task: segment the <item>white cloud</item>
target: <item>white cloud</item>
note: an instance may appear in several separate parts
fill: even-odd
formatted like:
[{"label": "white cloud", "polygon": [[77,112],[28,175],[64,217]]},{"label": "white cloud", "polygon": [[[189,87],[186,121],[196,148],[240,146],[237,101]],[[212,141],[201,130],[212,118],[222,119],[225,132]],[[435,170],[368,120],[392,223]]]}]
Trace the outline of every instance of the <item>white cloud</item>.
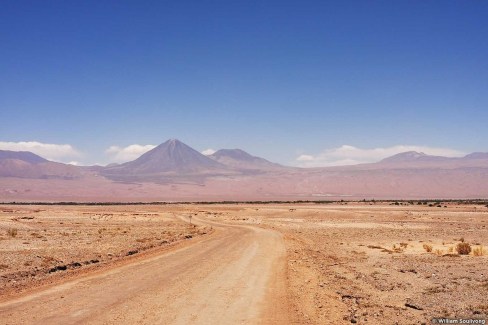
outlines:
[{"label": "white cloud", "polygon": [[29,151],[49,160],[64,162],[76,157],[80,157],[82,155],[74,147],[68,144],[52,144],[42,143],[35,141],[29,141],[27,142],[0,142],[0,150],[21,151]]},{"label": "white cloud", "polygon": [[301,155],[295,160],[300,161],[313,161],[314,159],[315,158],[311,155]]},{"label": "white cloud", "polygon": [[134,144],[125,147],[113,146],[109,147],[105,152],[107,154],[111,156],[112,161],[120,163],[130,161],[136,159],[143,154],[152,149],[156,147],[155,145],[144,145]]},{"label": "white cloud", "polygon": [[297,164],[295,165],[302,167],[322,167],[331,166],[350,165],[376,162],[393,155],[409,151],[413,151],[422,152],[429,155],[456,157],[462,156],[466,153],[457,150],[446,148],[441,148],[424,146],[406,145],[399,145],[383,148],[364,149],[348,145],[344,145],[340,147],[326,150],[316,155],[311,155],[303,154],[296,158]]},{"label": "white cloud", "polygon": [[204,155],[208,156],[213,154],[217,151],[216,150],[209,148],[210,149],[203,150],[201,153]]}]

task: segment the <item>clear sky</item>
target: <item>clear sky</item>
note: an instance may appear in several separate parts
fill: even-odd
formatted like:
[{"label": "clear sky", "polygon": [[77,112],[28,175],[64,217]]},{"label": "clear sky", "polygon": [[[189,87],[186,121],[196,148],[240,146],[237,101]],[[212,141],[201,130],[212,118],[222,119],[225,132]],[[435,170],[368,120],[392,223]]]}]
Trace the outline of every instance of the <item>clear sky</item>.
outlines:
[{"label": "clear sky", "polygon": [[131,145],[134,152],[176,137],[198,150],[226,148],[238,148],[280,163],[300,165],[325,165],[337,162],[372,160],[375,152],[393,153],[403,148],[422,148],[427,152],[457,155],[474,151],[488,151],[488,1],[205,1],[38,1],[4,0],[0,6],[0,148],[26,148],[18,142],[39,142],[37,151],[48,150],[46,156],[62,161],[77,161],[85,164],[121,161],[124,148]]}]

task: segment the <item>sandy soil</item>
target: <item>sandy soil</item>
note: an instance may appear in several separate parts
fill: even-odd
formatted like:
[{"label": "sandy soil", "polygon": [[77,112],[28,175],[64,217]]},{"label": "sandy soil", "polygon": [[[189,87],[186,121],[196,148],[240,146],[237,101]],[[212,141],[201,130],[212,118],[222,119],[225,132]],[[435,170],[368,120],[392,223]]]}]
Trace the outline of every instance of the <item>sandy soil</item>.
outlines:
[{"label": "sandy soil", "polygon": [[[435,317],[488,319],[488,262],[486,247],[483,256],[457,254],[456,247],[461,242],[469,243],[473,249],[488,245],[488,207],[446,204],[429,206],[362,203],[341,204],[195,205],[78,207],[36,206],[1,206],[1,263],[9,266],[1,271],[2,288],[26,289],[22,294],[1,292],[0,319],[7,319],[9,324],[40,323],[133,323],[206,324],[210,323],[313,324],[427,324]],[[33,231],[47,238],[56,261],[42,270],[68,264],[67,270],[30,275],[34,267],[41,268],[43,259],[35,263],[35,256],[46,256],[47,247],[43,248],[44,239],[30,236]],[[81,273],[69,266],[72,261],[88,261],[99,258],[101,263],[89,264],[80,268],[99,268]],[[31,286],[37,279],[52,278],[52,284],[33,291]],[[74,235],[79,230],[96,243],[89,247]],[[127,257],[129,250],[143,250],[145,245],[154,246],[145,251]],[[17,237],[12,237],[5,233],[15,225],[18,229]],[[190,214],[197,226],[189,227],[187,223]],[[173,244],[160,247],[158,243],[172,240]],[[144,238],[157,238],[152,241],[136,241]],[[126,237],[123,231],[128,229],[131,235]]]},{"label": "sandy soil", "polygon": [[[445,204],[432,206],[349,203],[332,205],[272,205],[225,207],[213,207],[208,217],[225,222],[257,225],[279,231],[284,235],[287,251],[288,292],[292,310],[293,322],[299,324],[427,324],[435,317],[461,317],[481,319],[488,319],[488,306],[486,298],[488,291],[488,252],[485,248],[483,256],[458,255],[454,247],[463,240],[470,244],[472,248],[486,247],[488,243],[488,208],[484,206],[460,206]],[[424,244],[432,246],[432,252],[426,252]]]},{"label": "sandy soil", "polygon": [[3,295],[10,292],[20,291],[27,287],[53,281],[61,277],[92,268],[98,268],[122,259],[155,250],[167,249],[176,243],[212,232],[209,227],[192,225],[180,219],[188,215],[177,213],[173,210],[163,211],[155,207],[141,206],[112,206],[108,207],[90,206],[13,206],[1,205],[0,210],[0,290]]},{"label": "sandy soil", "polygon": [[[59,279],[53,285],[18,295],[5,297],[0,305],[0,318],[4,324],[71,324],[75,323],[102,324],[238,324],[284,324],[288,323],[286,287],[286,249],[281,234],[275,231],[256,227],[224,225],[199,219],[198,212],[191,206],[184,208],[173,206],[168,208],[158,207],[140,209],[135,219],[127,221],[131,228],[149,228],[144,231],[150,232],[159,227],[163,228],[167,219],[164,214],[173,211],[180,222],[172,221],[170,225],[172,230],[179,233],[177,238],[211,229],[211,235],[195,237],[163,253],[129,261],[124,266],[107,263],[105,268],[67,279]],[[77,213],[67,219],[84,220],[90,224],[91,216]],[[182,224],[181,220],[188,220],[189,215],[193,215],[192,222],[198,225],[189,232],[187,223]],[[67,246],[59,246],[60,254],[70,254]],[[138,236],[149,237],[143,230],[133,230]],[[68,273],[75,271],[70,268],[55,273]],[[77,243],[69,243],[69,247],[78,249]],[[164,211],[162,216],[158,213],[147,213],[155,210]],[[153,224],[147,224],[146,218],[155,219]],[[130,215],[124,207],[120,207],[121,212]],[[26,280],[22,284],[27,287],[32,283]],[[140,217],[144,219],[140,224],[135,220]],[[23,269],[21,264],[15,264],[17,268]],[[120,220],[117,215],[110,220]],[[156,223],[159,218],[163,224]],[[98,230],[93,236],[98,237]],[[12,241],[6,238],[3,242]]]}]

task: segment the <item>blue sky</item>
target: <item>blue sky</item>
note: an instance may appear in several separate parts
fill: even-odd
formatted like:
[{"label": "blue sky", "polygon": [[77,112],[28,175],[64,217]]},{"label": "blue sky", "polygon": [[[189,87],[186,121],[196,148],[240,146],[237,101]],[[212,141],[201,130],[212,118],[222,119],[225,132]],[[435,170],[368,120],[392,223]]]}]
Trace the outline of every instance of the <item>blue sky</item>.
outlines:
[{"label": "blue sky", "polygon": [[[432,153],[455,155],[475,151],[488,151],[488,2],[472,1],[3,1],[0,13],[0,148],[22,149],[30,146],[18,142],[38,142],[31,147],[53,159],[88,164],[128,159],[123,150],[127,146],[138,145],[124,151],[133,154],[171,138],[178,138],[198,150],[226,148],[238,148],[280,163],[312,166],[373,160],[405,148],[419,148]],[[64,144],[68,147],[45,147]]]}]

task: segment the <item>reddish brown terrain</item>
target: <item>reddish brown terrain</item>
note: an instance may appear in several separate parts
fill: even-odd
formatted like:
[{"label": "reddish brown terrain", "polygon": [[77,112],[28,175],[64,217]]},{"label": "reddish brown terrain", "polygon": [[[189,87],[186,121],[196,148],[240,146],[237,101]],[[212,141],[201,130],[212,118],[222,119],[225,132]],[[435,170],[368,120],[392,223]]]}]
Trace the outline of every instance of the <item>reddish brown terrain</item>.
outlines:
[{"label": "reddish brown terrain", "polygon": [[177,243],[210,233],[210,227],[190,225],[172,212],[161,212],[157,209],[148,209],[143,206],[113,206],[106,208],[91,206],[78,207],[62,206],[0,206],[0,262],[1,277],[0,286],[2,293],[14,292],[25,287],[25,283],[41,284],[45,281],[61,276],[67,270],[77,273],[83,270],[99,267],[128,257],[172,247]]},{"label": "reddish brown terrain", "polygon": [[[464,202],[445,199],[481,199],[488,197],[488,154],[477,153],[461,158],[436,157],[414,152],[403,153],[372,164],[322,168],[295,168],[278,165],[238,149],[222,150],[206,157],[178,140],[169,140],[133,161],[118,165],[79,167],[52,162],[28,152],[0,151],[0,202],[117,202],[294,201],[298,203],[249,204],[65,205],[0,205],[0,318],[5,324],[70,323],[110,324],[121,323],[207,324],[211,323],[280,324],[425,324],[435,317],[485,319],[488,311],[485,300],[488,285],[485,246],[488,242],[488,208],[482,200]],[[372,199],[431,199],[423,202],[378,203]],[[319,203],[302,203],[298,200],[312,200]]]},{"label": "reddish brown terrain", "polygon": [[[488,206],[430,201],[420,205],[416,202],[382,203],[372,202],[340,202],[333,204],[194,204],[95,206],[40,206],[4,205],[0,207],[0,281],[1,289],[0,318],[8,324],[53,323],[166,323],[178,324],[219,322],[223,323],[300,324],[428,324],[433,317],[487,319],[486,295],[488,286],[487,250],[488,236]],[[463,256],[462,246],[472,249]]]},{"label": "reddish brown terrain", "polygon": [[168,201],[236,201],[362,199],[420,199],[424,198],[455,199],[488,198],[488,153],[474,153],[462,158],[437,157],[414,152],[407,152],[370,164],[321,168],[301,168],[285,167],[251,155],[239,149],[220,150],[210,156],[205,156],[178,140],[169,140],[135,160],[119,165],[80,167],[51,162],[31,153],[0,151],[0,201],[6,202],[19,201],[135,202]]}]

